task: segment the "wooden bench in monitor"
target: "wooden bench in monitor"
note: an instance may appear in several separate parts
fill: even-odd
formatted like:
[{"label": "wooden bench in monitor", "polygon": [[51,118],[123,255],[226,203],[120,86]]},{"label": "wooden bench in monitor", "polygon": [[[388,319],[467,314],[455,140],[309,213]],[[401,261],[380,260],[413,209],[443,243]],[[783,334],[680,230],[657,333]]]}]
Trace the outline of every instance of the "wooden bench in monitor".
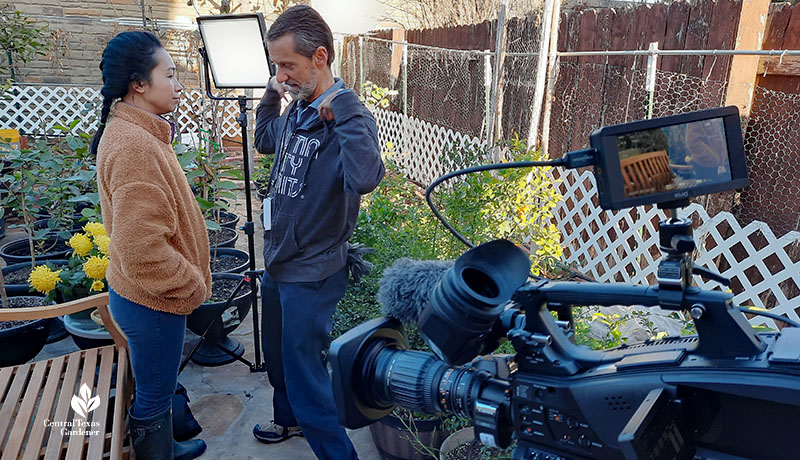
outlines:
[{"label": "wooden bench in monitor", "polygon": [[625,195],[629,197],[649,193],[659,192],[664,190],[666,186],[673,182],[674,176],[670,164],[668,155],[665,150],[655,151],[631,156],[620,161],[623,180],[625,185],[624,188]]},{"label": "wooden bench in monitor", "polygon": [[[59,459],[124,460],[132,457],[128,440],[126,415],[133,395],[133,380],[128,357],[127,341],[108,312],[108,292],[66,303],[42,307],[9,309],[0,309],[0,321],[50,318],[96,307],[115,344],[77,352],[51,359],[0,369],[0,460],[20,460]],[[91,389],[91,395],[99,397],[100,404],[84,418],[74,412],[71,406],[72,397],[79,394],[83,383]],[[58,425],[75,420],[99,424],[92,427],[83,427],[83,431],[94,430],[99,434],[69,436],[69,431],[77,429]],[[112,389],[115,396],[111,401]]]}]

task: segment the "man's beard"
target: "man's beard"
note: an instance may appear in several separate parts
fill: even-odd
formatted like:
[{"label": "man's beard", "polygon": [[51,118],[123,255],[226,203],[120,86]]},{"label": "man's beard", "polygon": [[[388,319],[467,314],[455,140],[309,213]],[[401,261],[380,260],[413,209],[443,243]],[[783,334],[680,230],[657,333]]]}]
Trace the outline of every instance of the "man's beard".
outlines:
[{"label": "man's beard", "polygon": [[288,91],[294,100],[304,100],[309,98],[313,94],[316,89],[318,82],[318,71],[312,70],[311,76],[309,81],[305,83],[300,84],[298,91]]}]

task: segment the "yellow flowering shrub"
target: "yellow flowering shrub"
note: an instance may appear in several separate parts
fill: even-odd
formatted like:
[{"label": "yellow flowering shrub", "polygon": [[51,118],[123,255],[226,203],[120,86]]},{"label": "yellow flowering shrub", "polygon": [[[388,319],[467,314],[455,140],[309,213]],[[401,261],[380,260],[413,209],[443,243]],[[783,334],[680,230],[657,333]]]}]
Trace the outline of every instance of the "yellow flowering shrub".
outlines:
[{"label": "yellow flowering shrub", "polygon": [[103,236],[107,235],[106,230],[103,224],[98,222],[89,222],[83,227],[84,231],[91,234],[94,237]]},{"label": "yellow flowering shrub", "polygon": [[83,270],[86,274],[86,275],[95,280],[101,280],[105,278],[106,270],[110,261],[107,257],[91,256],[83,265]]},{"label": "yellow flowering shrub", "polygon": [[108,249],[110,242],[110,238],[106,235],[101,235],[93,237],[94,243],[100,251],[102,253],[107,256],[109,256]]},{"label": "yellow flowering shrub", "polygon": [[56,288],[57,283],[62,281],[59,275],[62,270],[52,270],[48,265],[40,265],[35,267],[30,274],[28,280],[31,287],[38,291],[47,295]]},{"label": "yellow flowering shrub", "polygon": [[29,279],[29,284],[32,289],[48,296],[50,300],[56,300],[56,294],[60,294],[59,301],[67,301],[87,296],[94,292],[103,292],[107,286],[105,275],[109,263],[108,248],[110,240],[102,223],[90,222],[83,227],[85,233],[80,232],[73,235],[70,239],[68,244],[74,251],[67,266],[56,270],[46,265],[38,266],[33,270]]},{"label": "yellow flowering shrub", "polygon": [[94,245],[90,239],[86,234],[78,233],[73,235],[68,242],[69,246],[73,248],[76,254],[80,256],[84,256],[88,255],[90,251],[94,248]]}]

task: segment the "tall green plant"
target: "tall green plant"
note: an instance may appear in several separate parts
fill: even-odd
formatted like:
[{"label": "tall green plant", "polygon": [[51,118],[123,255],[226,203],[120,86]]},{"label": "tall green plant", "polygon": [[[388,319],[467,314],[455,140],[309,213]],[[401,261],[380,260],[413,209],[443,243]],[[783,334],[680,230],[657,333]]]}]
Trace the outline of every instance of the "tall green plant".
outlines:
[{"label": "tall green plant", "polygon": [[242,171],[224,163],[227,155],[217,147],[212,145],[211,149],[207,149],[203,146],[191,147],[176,142],[173,146],[182,167],[190,184],[194,187],[196,199],[206,218],[206,226],[208,230],[217,230],[221,229],[220,222],[220,210],[228,210],[229,206],[223,199],[236,199],[237,195],[233,192],[238,186],[231,180],[243,180]]},{"label": "tall green plant", "polygon": [[3,80],[0,86],[0,96],[16,81],[18,65],[26,63],[37,56],[46,54],[48,40],[46,35],[47,27],[38,27],[32,20],[25,17],[18,11],[14,11],[12,7],[8,4],[0,6],[0,48],[4,55],[0,60],[0,74]]}]

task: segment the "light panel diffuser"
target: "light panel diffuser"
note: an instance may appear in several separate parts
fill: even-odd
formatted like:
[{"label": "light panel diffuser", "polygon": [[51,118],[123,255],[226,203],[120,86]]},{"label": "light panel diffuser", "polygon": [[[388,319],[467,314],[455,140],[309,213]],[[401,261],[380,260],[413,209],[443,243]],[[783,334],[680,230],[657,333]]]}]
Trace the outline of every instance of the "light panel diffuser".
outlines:
[{"label": "light panel diffuser", "polygon": [[199,16],[197,20],[215,87],[223,89],[248,88],[265,88],[271,76],[271,68],[265,43],[265,28],[263,16],[259,14],[247,14],[243,15],[211,16]]}]

